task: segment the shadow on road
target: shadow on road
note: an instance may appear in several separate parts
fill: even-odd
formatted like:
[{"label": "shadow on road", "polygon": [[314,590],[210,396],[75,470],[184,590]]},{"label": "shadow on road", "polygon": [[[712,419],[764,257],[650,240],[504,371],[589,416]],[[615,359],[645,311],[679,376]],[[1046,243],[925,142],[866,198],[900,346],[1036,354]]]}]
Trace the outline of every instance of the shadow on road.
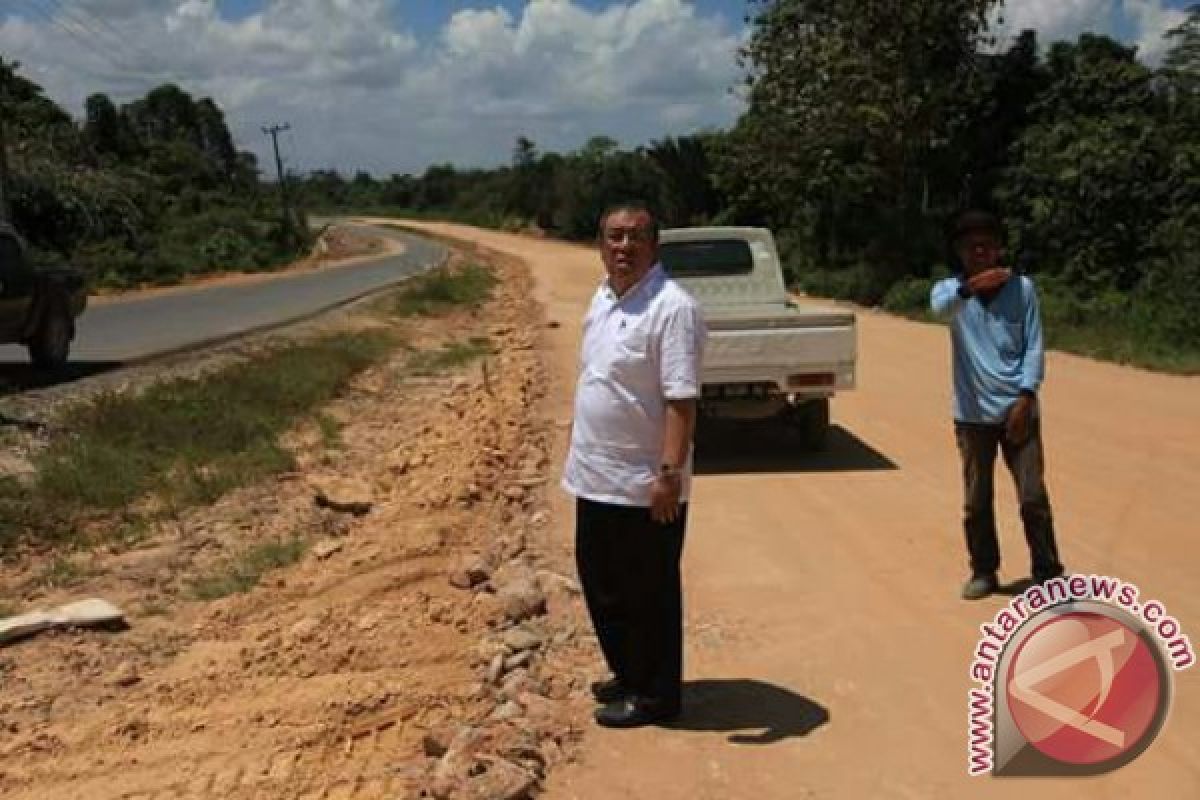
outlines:
[{"label": "shadow on road", "polygon": [[899,469],[895,463],[847,430],[836,425],[829,428],[825,450],[817,452],[807,450],[776,432],[774,436],[767,426],[752,428],[748,425],[741,431],[702,424],[696,437],[695,473],[701,475],[752,473],[874,471]]},{"label": "shadow on road", "polygon": [[123,367],[122,361],[74,361],[54,370],[45,370],[37,369],[27,362],[7,361],[0,361],[0,397],[14,393],[68,383]]},{"label": "shadow on road", "polygon": [[1022,594],[1035,585],[1032,578],[1027,577],[1015,580],[1006,584],[1000,584],[995,592],[1000,595],[1014,597]]},{"label": "shadow on road", "polygon": [[738,744],[771,744],[788,738],[806,735],[830,720],[828,709],[810,699],[779,686],[751,679],[689,681],[684,684],[684,709],[681,717],[665,726],[675,730],[729,732],[728,742]]}]

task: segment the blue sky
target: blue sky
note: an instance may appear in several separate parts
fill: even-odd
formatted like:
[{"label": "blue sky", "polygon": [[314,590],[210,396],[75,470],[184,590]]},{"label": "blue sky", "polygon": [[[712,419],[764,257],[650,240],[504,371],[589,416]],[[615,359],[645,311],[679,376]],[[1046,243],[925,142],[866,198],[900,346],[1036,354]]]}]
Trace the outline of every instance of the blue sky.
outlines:
[{"label": "blue sky", "polygon": [[[744,107],[732,90],[743,77],[735,55],[746,34],[743,0],[305,0],[0,0],[0,56],[21,61],[23,71],[69,112],[80,116],[87,95],[102,91],[124,103],[165,82],[175,83],[196,96],[211,96],[224,111],[238,146],[255,152],[264,166],[271,163],[269,141],[261,134],[262,125],[288,121],[293,128],[281,141],[289,168],[298,171],[334,167],[342,171],[419,172],[436,163],[486,167],[507,161],[516,136],[530,137],[542,150],[571,151],[595,135],[609,135],[625,146],[732,125]],[[1006,0],[1007,36],[1033,26],[1044,43],[1092,29],[1136,45],[1150,64],[1162,55],[1162,33],[1180,22],[1187,0]]]},{"label": "blue sky", "polygon": [[[460,10],[488,8],[502,6],[516,17],[527,3],[522,0],[501,0],[497,2],[471,2],[463,0],[398,0],[393,5],[396,15],[412,28],[414,33],[421,37],[439,31],[454,13]],[[718,14],[729,20],[731,24],[740,24],[748,6],[744,0],[699,0],[691,4],[703,15]],[[243,19],[262,10],[265,0],[221,0],[218,4],[224,16],[234,19]],[[600,9],[613,5],[612,0],[582,0],[576,4],[592,9]]]},{"label": "blue sky", "polygon": [[[465,0],[421,0],[406,2],[399,0],[394,5],[397,15],[403,18],[419,37],[439,30],[455,11],[470,8],[488,8],[501,5],[517,16],[525,4],[524,0],[501,0],[497,2],[472,2]],[[740,24],[749,5],[745,0],[698,0],[692,3],[703,15],[716,14],[722,16],[732,24]],[[265,0],[223,0],[219,3],[223,14],[235,19],[243,18],[261,10]],[[1119,9],[1113,16],[1113,32],[1123,38],[1130,38],[1136,31],[1135,21]],[[1167,9],[1185,10],[1193,0],[1167,0],[1163,4]],[[580,5],[595,9],[612,5],[611,0],[581,0]]]}]

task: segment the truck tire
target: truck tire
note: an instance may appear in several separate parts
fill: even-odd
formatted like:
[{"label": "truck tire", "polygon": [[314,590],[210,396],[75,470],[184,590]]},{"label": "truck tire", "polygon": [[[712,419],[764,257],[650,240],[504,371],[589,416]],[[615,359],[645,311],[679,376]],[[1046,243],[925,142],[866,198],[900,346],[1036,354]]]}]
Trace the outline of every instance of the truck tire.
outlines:
[{"label": "truck tire", "polygon": [[810,451],[820,451],[825,450],[830,420],[829,401],[827,397],[810,400],[792,408],[789,423],[790,430],[796,442],[803,448]]},{"label": "truck tire", "polygon": [[71,316],[63,302],[57,300],[47,306],[29,343],[28,347],[32,363],[40,369],[54,369],[63,366],[68,360],[70,345],[73,333]]}]

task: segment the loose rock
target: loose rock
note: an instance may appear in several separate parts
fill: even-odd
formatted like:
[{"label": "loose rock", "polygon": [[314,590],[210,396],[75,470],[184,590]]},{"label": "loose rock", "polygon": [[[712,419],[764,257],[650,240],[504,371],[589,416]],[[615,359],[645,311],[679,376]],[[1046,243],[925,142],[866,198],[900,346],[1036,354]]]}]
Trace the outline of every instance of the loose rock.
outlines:
[{"label": "loose rock", "polygon": [[516,719],[523,715],[523,707],[516,702],[511,700],[505,702],[496,708],[491,714],[489,718],[495,721],[504,721]]},{"label": "loose rock", "polygon": [[325,560],[338,552],[342,549],[343,545],[341,541],[331,539],[320,542],[313,547],[313,554],[319,560]]},{"label": "loose rock", "polygon": [[497,654],[490,663],[486,675],[487,683],[494,685],[498,683],[504,671],[505,665],[505,657],[501,654]]},{"label": "loose rock", "polygon": [[480,756],[479,761],[487,767],[483,773],[472,778],[467,797],[477,800],[517,800],[527,796],[535,782],[535,777],[528,771],[502,758],[491,756]]},{"label": "loose rock", "polygon": [[138,683],[141,679],[135,665],[130,662],[123,662],[114,671],[109,678],[108,683],[113,686],[125,688]]},{"label": "loose rock", "polygon": [[539,634],[523,627],[516,627],[505,631],[502,637],[503,643],[514,653],[538,648],[545,639]]},{"label": "loose rock", "polygon": [[507,584],[497,592],[497,598],[506,618],[512,622],[521,622],[532,617],[544,614],[546,609],[546,597],[544,592],[537,586],[536,582],[526,579],[520,579]]},{"label": "loose rock", "polygon": [[372,507],[372,493],[370,488],[363,482],[337,477],[313,478],[312,485],[316,504],[321,507],[358,516],[368,513]]}]

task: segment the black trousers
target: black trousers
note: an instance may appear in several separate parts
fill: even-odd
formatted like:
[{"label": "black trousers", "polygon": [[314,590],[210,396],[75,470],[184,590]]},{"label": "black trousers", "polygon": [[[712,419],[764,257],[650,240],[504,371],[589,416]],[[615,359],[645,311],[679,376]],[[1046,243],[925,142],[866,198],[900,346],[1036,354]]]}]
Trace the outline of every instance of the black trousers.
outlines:
[{"label": "black trousers", "polygon": [[1035,419],[1025,442],[1015,446],[1006,439],[1004,426],[955,422],[956,438],[963,465],[964,493],[964,531],[973,574],[995,573],[1000,562],[993,502],[993,478],[997,449],[1001,453],[1016,485],[1026,541],[1030,552],[1032,578],[1042,580],[1058,576],[1063,572],[1057,549],[1050,503],[1044,480],[1044,462],[1040,423]]},{"label": "black trousers", "polygon": [[687,506],[683,505],[675,522],[663,525],[652,519],[649,508],[620,506],[579,499],[576,508],[576,560],[585,599],[602,652],[613,675],[635,695],[672,705],[681,702],[683,625],[680,563],[685,533]]}]

